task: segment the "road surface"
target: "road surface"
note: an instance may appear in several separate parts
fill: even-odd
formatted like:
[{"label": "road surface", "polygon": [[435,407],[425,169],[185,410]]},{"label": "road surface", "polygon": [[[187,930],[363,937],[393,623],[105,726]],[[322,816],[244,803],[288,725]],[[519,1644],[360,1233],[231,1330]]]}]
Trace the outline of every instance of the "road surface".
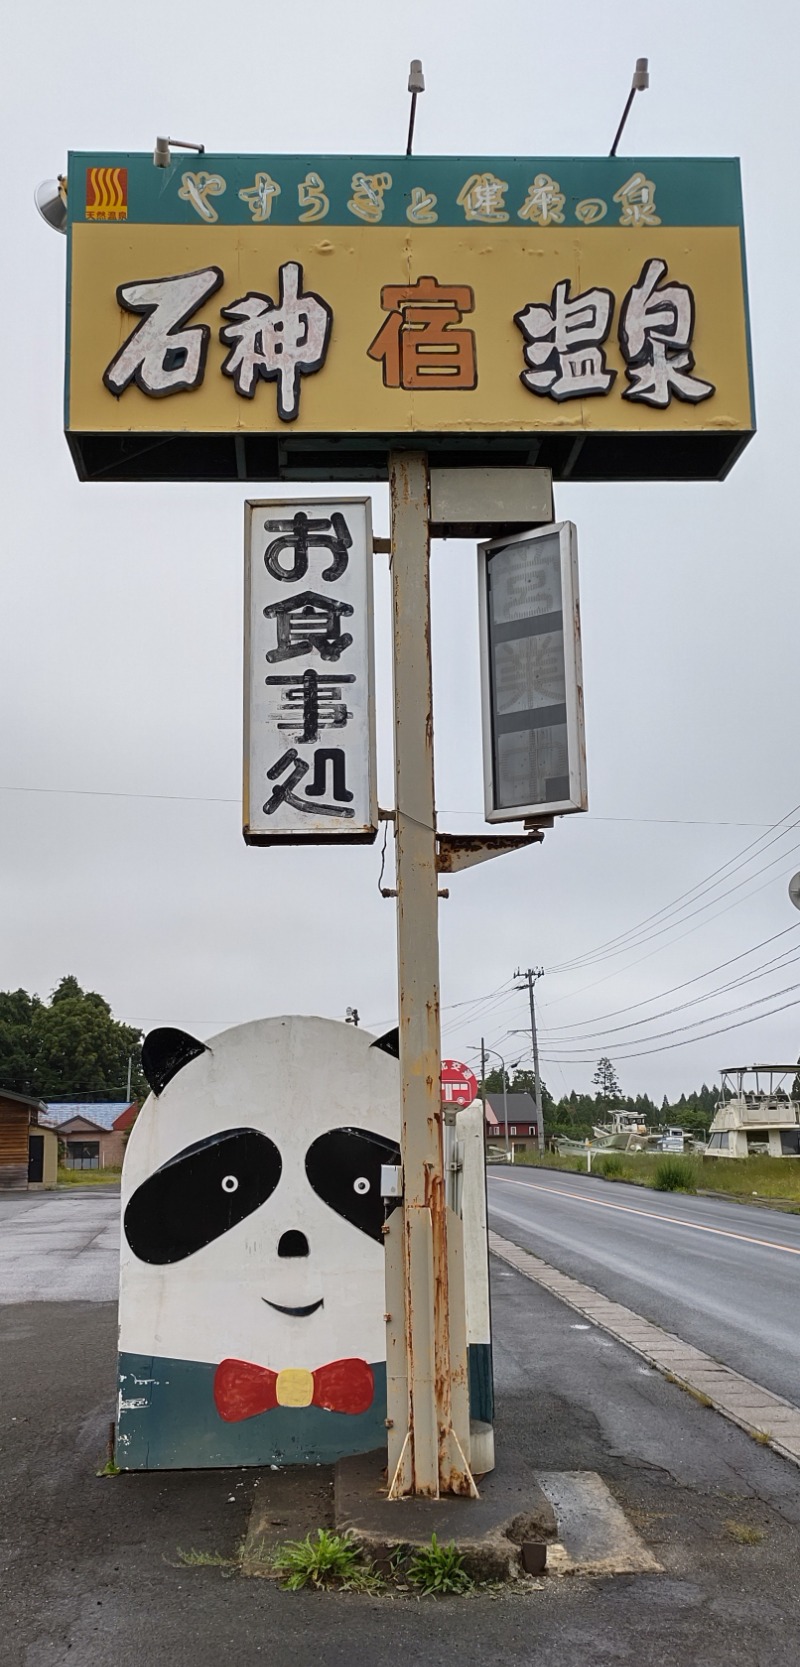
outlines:
[{"label": "road surface", "polygon": [[535,1253],[558,1269],[585,1282],[790,1401],[800,1404],[800,1217],[723,1200],[668,1194],[558,1171],[493,1166],[488,1171],[489,1220],[494,1231]]}]

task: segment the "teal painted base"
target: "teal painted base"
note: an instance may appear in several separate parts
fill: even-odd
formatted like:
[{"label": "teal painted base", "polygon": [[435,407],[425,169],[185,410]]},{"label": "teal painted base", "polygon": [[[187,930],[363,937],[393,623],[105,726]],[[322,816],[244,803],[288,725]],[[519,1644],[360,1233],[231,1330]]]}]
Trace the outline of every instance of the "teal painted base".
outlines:
[{"label": "teal painted base", "polygon": [[[245,1466],[331,1464],[342,1457],[375,1450],[386,1444],[386,1364],[374,1363],[375,1396],[371,1407],[364,1414],[350,1415],[313,1407],[299,1408],[279,1407],[233,1424],[220,1418],[212,1396],[216,1365],[126,1353],[119,1356],[120,1411],[118,1415],[116,1461],[122,1470],[221,1468]],[[488,1422],[492,1419],[491,1345],[470,1346],[470,1382],[471,1416]]]}]

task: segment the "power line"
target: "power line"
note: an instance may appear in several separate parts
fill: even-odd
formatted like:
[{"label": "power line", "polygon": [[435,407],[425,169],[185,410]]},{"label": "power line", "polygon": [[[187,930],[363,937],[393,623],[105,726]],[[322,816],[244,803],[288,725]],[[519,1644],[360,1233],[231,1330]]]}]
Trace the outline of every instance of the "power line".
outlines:
[{"label": "power line", "polygon": [[[703,1042],[715,1036],[743,1028],[739,1021],[715,1031],[708,1032],[703,1036],[694,1038],[688,1043],[683,1039],[665,1044],[660,1047],[645,1049],[636,1054],[616,1055],[622,1061],[642,1058],[680,1047],[684,1048],[696,1042]],[[563,1057],[559,1060],[549,1056],[545,1063],[560,1064],[571,1064],[581,1066],[591,1063],[591,1058],[569,1059]],[[799,1005],[795,999],[758,1016],[759,1021]]]},{"label": "power line", "polygon": [[685,937],[693,934],[703,926],[746,901],[750,900],[772,884],[774,877],[770,877],[746,897],[725,905],[707,920],[691,927],[666,944],[660,944],[624,967],[618,968],[576,991],[569,992],[552,1000],[551,1005],[568,1000],[573,1000],[577,996],[629,971],[654,955],[661,953],[666,948],[672,948]]},{"label": "power line", "polygon": [[[719,1018],[727,1018],[749,1010],[779,996],[800,990],[800,982],[794,984],[756,998],[752,1001],[687,1025],[674,1027],[636,1040],[646,1043],[666,1037],[675,1036],[713,1023]],[[590,1062],[596,1049],[582,1048],[579,1042],[578,1050],[587,1056],[580,1063]],[[644,1055],[631,1054],[617,1056],[621,1058],[636,1058]],[[706,1040],[706,1035],[693,1038],[693,1040]],[[721,1032],[712,1031],[705,1034],[712,1036]],[[760,1014],[759,1018],[767,1017],[771,1014]],[[785,1004],[793,1007],[797,1002]],[[783,1007],[771,1011],[784,1011]],[[575,1059],[568,1063],[579,1063]],[[562,1044],[549,1044],[554,1047]],[[661,1051],[657,1049],[645,1051]],[[565,1042],[564,1047],[570,1046]]]},{"label": "power line", "polygon": [[[61,788],[0,784],[0,791],[15,794],[43,794],[152,801],[241,805],[241,796],[229,797],[206,795],[172,794],[86,789],[69,787]],[[634,825],[761,828],[768,831],[774,824],[713,819],[614,817],[592,815],[587,820],[589,824],[597,822],[626,823]],[[439,815],[463,815],[486,821],[482,811],[450,807],[441,809]]]},{"label": "power line", "polygon": [[[789,933],[800,931],[800,922],[791,926],[720,964],[657,995],[604,1015],[599,1015],[564,1026],[557,1026],[545,1032],[549,1039],[580,1040],[565,1033],[578,1029],[581,1035],[604,1036],[656,1020],[695,1002],[704,1002],[739,984],[748,982],[769,970],[774,970],[778,963],[791,964],[800,957],[785,950],[738,978],[728,982],[675,1007],[661,1010],[631,1023],[609,1028],[605,1021],[661,1000],[721,971]],[[593,1033],[583,1028],[590,1024],[598,1024],[604,1027]]]},{"label": "power line", "polygon": [[688,903],[709,889],[715,889],[713,883],[719,875],[729,878],[742,867],[747,866],[747,852],[754,852],[756,847],[763,846],[760,855],[800,825],[800,818],[781,832],[775,831],[800,809],[800,804],[796,806],[769,829],[776,836],[765,843],[765,836],[761,835],[742,850],[695,885],[633,927],[599,945],[593,950],[552,967],[552,972],[564,972],[592,964],[595,960],[610,958],[603,952],[613,950],[613,945],[618,945],[620,954],[624,947],[636,947],[635,943],[628,941],[638,939],[648,925],[655,923],[665,915],[675,911],[684,912],[680,906]]}]

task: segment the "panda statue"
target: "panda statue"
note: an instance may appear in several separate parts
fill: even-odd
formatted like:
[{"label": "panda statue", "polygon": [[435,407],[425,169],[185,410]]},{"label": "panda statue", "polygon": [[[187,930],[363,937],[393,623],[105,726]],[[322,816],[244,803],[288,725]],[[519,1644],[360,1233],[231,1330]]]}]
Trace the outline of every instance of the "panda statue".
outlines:
[{"label": "panda statue", "polygon": [[386,1364],[383,1227],[389,1207],[382,1198],[381,1167],[399,1164],[400,1087],[395,1035],[377,1041],[354,1026],[314,1017],[279,1017],[236,1026],[203,1043],[176,1029],[155,1029],[143,1044],[142,1066],[152,1090],[131,1132],[123,1166],[117,1464],[125,1470],[329,1462],[386,1445]]}]

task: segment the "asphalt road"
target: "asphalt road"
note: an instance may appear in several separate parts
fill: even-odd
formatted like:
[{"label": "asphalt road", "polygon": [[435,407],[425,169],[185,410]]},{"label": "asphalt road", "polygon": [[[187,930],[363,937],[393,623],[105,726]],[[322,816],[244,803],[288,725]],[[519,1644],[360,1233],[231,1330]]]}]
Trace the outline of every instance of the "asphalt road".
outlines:
[{"label": "asphalt road", "polygon": [[[4,1667],[220,1667],[278,1663],[282,1667],[395,1667],[723,1667],[796,1667],[800,1615],[800,1505],[796,1469],[702,1407],[542,1289],[508,1268],[495,1267],[493,1300],[498,1443],[519,1469],[598,1471],[652,1550],[664,1572],[646,1576],[552,1579],[526,1593],[434,1599],[283,1592],[269,1579],[237,1577],[232,1566],[196,1566],[199,1553],[235,1559],[256,1487],[268,1498],[272,1477],[268,1470],[137,1473],[98,1479],[114,1404],[116,1313],[113,1303],[39,1300],[0,1307],[0,1655]],[[319,1499],[331,1475],[311,1466],[314,1525],[320,1525]],[[91,1260],[90,1247],[75,1253],[78,1262]]]},{"label": "asphalt road", "polygon": [[70,1188],[55,1192],[8,1194],[0,1197],[0,1306],[31,1301],[70,1301],[115,1302],[119,1283],[120,1198],[118,1186],[114,1188]]},{"label": "asphalt road", "polygon": [[580,1279],[776,1393],[800,1405],[800,1217],[722,1200],[668,1194],[558,1171],[499,1166],[490,1168],[488,1183],[490,1222],[496,1232],[533,1252],[563,1272]]}]

